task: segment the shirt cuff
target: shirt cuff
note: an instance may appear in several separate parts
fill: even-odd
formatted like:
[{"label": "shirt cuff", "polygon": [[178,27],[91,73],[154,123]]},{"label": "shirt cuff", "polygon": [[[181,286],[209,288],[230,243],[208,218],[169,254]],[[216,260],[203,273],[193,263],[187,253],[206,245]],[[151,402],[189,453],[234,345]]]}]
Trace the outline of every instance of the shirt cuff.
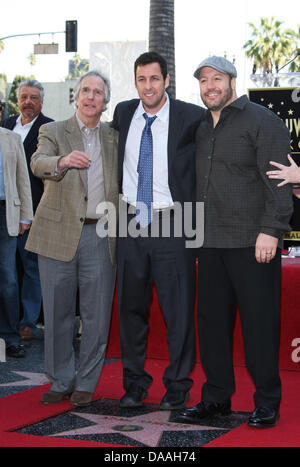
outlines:
[{"label": "shirt cuff", "polygon": [[58,177],[65,174],[67,172],[68,168],[58,169],[58,165],[59,161],[61,158],[57,161],[57,162],[54,172],[54,176],[57,177]]}]

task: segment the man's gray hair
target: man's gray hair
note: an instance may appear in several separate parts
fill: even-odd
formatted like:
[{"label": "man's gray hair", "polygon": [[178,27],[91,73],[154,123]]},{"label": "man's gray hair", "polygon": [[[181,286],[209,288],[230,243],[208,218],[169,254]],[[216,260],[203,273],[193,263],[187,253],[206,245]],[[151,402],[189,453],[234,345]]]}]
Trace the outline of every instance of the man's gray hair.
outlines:
[{"label": "man's gray hair", "polygon": [[[110,83],[107,77],[105,76],[100,72],[96,70],[91,70],[80,77],[75,86],[75,92],[74,96],[75,98],[75,102],[77,101],[81,87],[81,82],[82,84],[83,79],[89,76],[95,76],[99,78],[104,82],[105,88],[105,104],[108,104],[110,100],[111,92],[110,87]],[[104,110],[106,110],[106,106]]]},{"label": "man's gray hair", "polygon": [[34,79],[28,79],[24,80],[19,84],[17,92],[17,94],[18,98],[22,87],[26,86],[31,87],[35,87],[39,89],[40,93],[40,97],[42,102],[43,102],[45,93],[44,90],[43,85],[42,87],[41,83]]}]

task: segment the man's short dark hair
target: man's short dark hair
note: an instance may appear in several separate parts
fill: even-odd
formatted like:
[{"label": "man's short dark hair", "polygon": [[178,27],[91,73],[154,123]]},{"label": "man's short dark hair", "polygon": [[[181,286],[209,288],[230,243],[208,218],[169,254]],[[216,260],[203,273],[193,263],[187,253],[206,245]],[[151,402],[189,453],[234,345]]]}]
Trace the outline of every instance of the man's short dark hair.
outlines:
[{"label": "man's short dark hair", "polygon": [[167,66],[167,62],[166,61],[161,55],[156,52],[146,52],[139,56],[136,60],[134,65],[135,79],[136,77],[137,66],[142,66],[153,63],[158,63],[160,66],[161,71],[164,79],[165,80],[168,74]]}]

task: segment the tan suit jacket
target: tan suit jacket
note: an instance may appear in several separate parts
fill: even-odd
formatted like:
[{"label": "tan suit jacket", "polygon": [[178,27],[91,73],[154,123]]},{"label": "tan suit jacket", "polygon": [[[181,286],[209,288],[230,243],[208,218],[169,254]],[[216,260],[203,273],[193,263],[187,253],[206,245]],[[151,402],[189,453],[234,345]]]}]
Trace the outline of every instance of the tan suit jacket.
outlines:
[{"label": "tan suit jacket", "polygon": [[[69,262],[74,258],[82,232],[84,218],[86,217],[88,189],[87,184],[87,169],[69,169],[61,176],[57,176],[55,172],[59,158],[67,155],[74,150],[85,152],[81,133],[75,115],[71,118],[65,121],[48,123],[40,128],[38,147],[31,160],[31,167],[35,176],[44,179],[45,186],[44,193],[36,211],[35,216],[26,245],[26,249],[41,255],[61,261]],[[101,122],[100,129],[100,138],[103,166],[105,193],[106,201],[113,203],[117,207],[118,205],[117,160],[118,133],[106,123]],[[111,263],[115,264],[115,238],[109,237],[109,244]]]},{"label": "tan suit jacket", "polygon": [[6,202],[6,216],[8,232],[10,236],[18,236],[19,232],[19,226],[20,220],[33,220],[33,215],[32,200],[30,183],[26,160],[21,137],[9,130],[0,128],[0,145],[4,178]]}]

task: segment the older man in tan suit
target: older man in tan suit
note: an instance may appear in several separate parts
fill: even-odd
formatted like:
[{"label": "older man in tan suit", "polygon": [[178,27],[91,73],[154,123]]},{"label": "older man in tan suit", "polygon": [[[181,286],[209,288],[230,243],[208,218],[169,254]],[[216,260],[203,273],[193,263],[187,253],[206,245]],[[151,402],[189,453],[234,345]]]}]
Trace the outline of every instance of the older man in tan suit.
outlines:
[{"label": "older man in tan suit", "polygon": [[21,338],[19,334],[19,315],[18,282],[16,264],[17,236],[23,234],[30,226],[33,215],[32,201],[30,183],[22,141],[20,136],[8,130],[0,128],[0,338],[5,340],[7,348],[7,355],[13,357],[24,357],[25,353],[24,348],[21,344]]},{"label": "older man in tan suit", "polygon": [[[39,264],[45,316],[45,359],[46,373],[52,383],[51,389],[42,396],[41,402],[45,404],[56,403],[71,394],[70,402],[74,405],[85,406],[90,403],[100,375],[104,359],[110,322],[111,310],[115,279],[115,238],[99,237],[96,231],[97,222],[105,222],[105,218],[99,218],[97,207],[99,203],[108,202],[118,205],[117,167],[117,133],[106,123],[100,122],[101,115],[109,99],[109,85],[105,78],[98,73],[92,71],[81,77],[77,86],[76,97],[77,113],[67,121],[50,123],[41,127],[38,148],[32,159],[31,166],[33,174],[45,180],[45,190],[37,210],[26,247],[39,255]],[[83,324],[78,371],[75,373],[75,364],[73,340],[77,288],[79,290],[80,306],[80,313]]]}]

